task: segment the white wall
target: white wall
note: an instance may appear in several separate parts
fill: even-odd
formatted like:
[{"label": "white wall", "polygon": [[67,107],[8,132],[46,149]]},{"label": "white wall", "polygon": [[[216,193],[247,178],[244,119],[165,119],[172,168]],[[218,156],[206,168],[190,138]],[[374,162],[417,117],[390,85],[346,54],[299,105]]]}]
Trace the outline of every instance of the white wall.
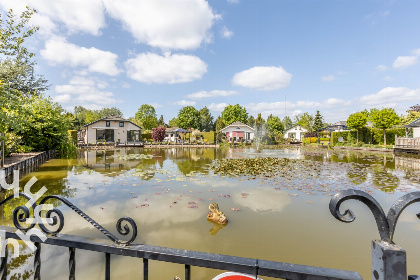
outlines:
[{"label": "white wall", "polygon": [[286,131],[283,137],[286,138],[292,138],[291,135],[291,134],[295,133],[295,135],[294,139],[298,140],[302,140],[303,136],[307,131],[307,130],[299,126],[296,126]]},{"label": "white wall", "polygon": [[413,128],[413,137],[420,137],[420,127],[415,127],[417,128]]},{"label": "white wall", "polygon": [[96,143],[96,130],[113,129],[114,131],[114,142],[116,142],[119,138],[121,143],[125,143],[127,140],[127,130],[139,130],[139,128],[133,124],[129,122],[124,122],[124,127],[119,127],[120,121],[110,121],[110,127],[106,127],[106,122],[107,121],[103,120],[90,125],[87,128],[87,132],[85,135],[84,143]]},{"label": "white wall", "polygon": [[[247,126],[230,126],[223,129],[223,133],[226,135],[227,131],[229,134],[229,138],[232,138],[233,136],[233,132],[244,132],[244,139],[247,140],[253,140],[254,138],[254,131],[248,127]],[[249,139],[247,135],[247,133],[250,133]],[[239,127],[239,129],[237,128]]]}]

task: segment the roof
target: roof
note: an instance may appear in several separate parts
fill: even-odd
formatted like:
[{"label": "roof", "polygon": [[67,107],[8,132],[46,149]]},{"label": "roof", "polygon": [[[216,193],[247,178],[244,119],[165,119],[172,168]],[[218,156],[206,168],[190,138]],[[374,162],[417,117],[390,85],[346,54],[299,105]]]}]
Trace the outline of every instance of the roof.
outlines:
[{"label": "roof", "polygon": [[407,127],[420,127],[420,118],[417,119],[410,123],[404,126]]},{"label": "roof", "polygon": [[302,129],[302,131],[306,131],[307,133],[307,130],[299,125],[294,125],[296,126],[293,126],[283,132],[285,133],[290,130],[296,127],[301,127]]},{"label": "roof", "polygon": [[100,121],[114,121],[125,122],[129,122],[134,125],[138,127],[140,129],[142,129],[143,128],[134,123],[128,120],[118,116],[108,116],[90,123],[83,126],[82,127],[82,128],[91,125]]},{"label": "roof", "polygon": [[339,121],[335,123],[329,126],[347,126],[347,122],[345,121]]},{"label": "roof", "polygon": [[231,123],[231,124],[227,126],[220,130],[222,131],[228,128],[228,127],[237,126],[243,126],[247,127],[252,130],[254,131],[254,128],[251,127],[241,122],[237,121],[233,123]]}]

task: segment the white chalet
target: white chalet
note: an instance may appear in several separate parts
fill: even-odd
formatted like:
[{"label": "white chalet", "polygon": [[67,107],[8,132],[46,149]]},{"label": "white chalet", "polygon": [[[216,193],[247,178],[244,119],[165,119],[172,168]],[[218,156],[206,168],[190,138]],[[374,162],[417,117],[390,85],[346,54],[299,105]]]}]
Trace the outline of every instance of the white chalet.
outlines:
[{"label": "white chalet", "polygon": [[296,125],[286,130],[283,135],[284,138],[295,139],[301,141],[305,133],[308,132],[307,130],[298,125]]},{"label": "white chalet", "polygon": [[252,141],[254,138],[254,134],[255,132],[253,128],[241,122],[237,121],[229,125],[222,129],[220,130],[226,135],[226,139],[229,141],[238,142],[247,141],[245,142]]},{"label": "white chalet", "polygon": [[112,143],[116,143],[139,142],[141,139],[141,130],[142,128],[128,120],[124,119],[120,117],[112,116],[107,117],[103,118],[96,121],[83,126],[79,135],[85,144],[92,143],[105,143],[103,142]]},{"label": "white chalet", "polygon": [[420,136],[420,118],[417,119],[410,123],[406,125],[405,124],[406,129],[408,128],[412,128],[413,130],[413,138],[419,138]]}]

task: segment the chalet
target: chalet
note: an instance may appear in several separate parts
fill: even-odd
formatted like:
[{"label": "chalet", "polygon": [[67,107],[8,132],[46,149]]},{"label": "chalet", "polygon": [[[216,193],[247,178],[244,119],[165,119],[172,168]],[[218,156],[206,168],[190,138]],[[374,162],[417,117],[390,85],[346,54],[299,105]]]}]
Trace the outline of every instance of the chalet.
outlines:
[{"label": "chalet", "polygon": [[283,137],[286,139],[295,139],[301,141],[305,133],[308,132],[307,130],[302,127],[298,125],[297,125],[288,129],[284,132]]},{"label": "chalet", "polygon": [[420,137],[420,117],[412,122],[406,125],[405,124],[406,129],[410,129],[410,127],[413,131],[413,138],[417,138]]},{"label": "chalet", "polygon": [[322,129],[323,130],[330,132],[334,132],[347,131],[349,130],[347,126],[347,125],[346,121],[340,121],[333,124],[330,124],[330,125]]},{"label": "chalet", "polygon": [[254,138],[254,134],[255,132],[253,128],[241,122],[237,121],[229,125],[222,129],[221,130],[226,136],[227,141],[240,142],[244,141],[247,142],[252,141]]},{"label": "chalet", "polygon": [[130,121],[120,117],[114,116],[108,116],[83,126],[79,135],[85,144],[92,143],[118,143],[139,142],[141,139],[141,127],[135,124]]}]

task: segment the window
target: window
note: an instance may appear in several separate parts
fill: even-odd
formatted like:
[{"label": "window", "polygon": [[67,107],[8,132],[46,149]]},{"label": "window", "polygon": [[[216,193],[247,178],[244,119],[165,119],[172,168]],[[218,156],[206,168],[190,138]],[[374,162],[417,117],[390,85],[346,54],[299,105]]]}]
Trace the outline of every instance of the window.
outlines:
[{"label": "window", "polygon": [[114,130],[112,129],[106,129],[104,130],[96,130],[96,138],[97,142],[114,142]]},{"label": "window", "polygon": [[110,127],[110,121],[106,121],[106,127]]},{"label": "window", "polygon": [[119,125],[119,127],[124,127],[124,122],[120,122]]}]

